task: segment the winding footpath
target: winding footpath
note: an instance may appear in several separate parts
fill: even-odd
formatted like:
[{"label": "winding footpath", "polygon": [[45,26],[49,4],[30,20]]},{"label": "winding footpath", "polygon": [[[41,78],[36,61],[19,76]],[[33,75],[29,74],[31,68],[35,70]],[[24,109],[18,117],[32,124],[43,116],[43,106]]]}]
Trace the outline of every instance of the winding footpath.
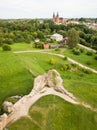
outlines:
[{"label": "winding footpath", "polygon": [[[50,52],[43,50],[30,50],[26,51],[16,51],[13,53],[30,53],[37,52],[35,53],[39,52],[37,53],[43,53],[53,55],[58,56],[62,58],[66,57],[65,56],[61,54],[58,54]],[[82,64],[68,57],[68,61],[69,61],[83,68],[87,69],[92,72],[97,74],[97,70],[93,69]],[[95,51],[95,50],[94,49],[94,51]]]},{"label": "winding footpath", "polygon": [[97,51],[93,49],[80,44],[77,45],[85,49],[93,52],[96,53]]}]

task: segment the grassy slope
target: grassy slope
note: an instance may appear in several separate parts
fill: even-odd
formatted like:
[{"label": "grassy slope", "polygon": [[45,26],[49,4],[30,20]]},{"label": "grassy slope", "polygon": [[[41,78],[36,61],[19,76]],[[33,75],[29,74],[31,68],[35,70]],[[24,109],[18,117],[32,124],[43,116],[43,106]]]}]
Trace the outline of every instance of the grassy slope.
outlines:
[{"label": "grassy slope", "polygon": [[32,86],[32,77],[30,73],[25,69],[19,61],[18,57],[10,52],[1,52],[0,55],[0,107],[2,102],[2,101],[6,99],[8,97],[14,95],[22,95],[27,93],[31,90]]},{"label": "grassy slope", "polygon": [[[96,104],[97,98],[97,74],[86,74],[80,71],[71,72],[69,71],[61,71],[61,66],[66,63],[68,63],[68,62],[63,60],[63,59],[56,56],[54,56],[46,54],[46,55],[38,53],[24,53],[22,54],[18,54],[19,57],[26,66],[32,69],[33,73],[36,75],[44,73],[44,72],[54,68],[55,69],[61,74],[65,88],[71,92],[81,100],[86,102],[89,103],[95,107],[97,107],[97,102]],[[55,65],[51,65],[50,66],[49,61],[52,57],[55,59],[56,63]]]},{"label": "grassy slope", "polygon": [[[32,69],[34,75],[38,75],[43,73],[48,70],[53,68],[59,71],[63,79],[63,82],[66,89],[73,93],[77,97],[81,100],[91,104],[92,106],[97,107],[96,100],[97,102],[97,75],[95,74],[84,74],[83,72],[79,71],[75,72],[65,71],[61,71],[60,69],[63,63],[65,65],[65,61],[59,57],[37,53],[31,53],[19,54],[15,55],[11,53],[7,52],[8,53],[0,53],[0,71],[3,75],[0,75],[0,94],[1,100],[2,100],[9,96],[19,94],[27,94],[31,88],[32,84],[31,76],[28,72],[24,67],[28,67],[28,68]],[[96,123],[97,125],[97,114],[93,112],[89,111],[89,110],[79,106],[75,106],[63,101],[63,100],[56,98],[57,97],[51,98],[50,96],[48,97],[43,98],[34,105],[32,107],[30,110],[30,114],[33,118],[31,119],[27,118],[23,118],[13,124],[9,127],[9,130],[15,130],[24,129],[25,126],[25,130],[49,130],[47,129],[54,130],[63,130],[67,129],[72,130],[96,130],[97,128]],[[55,65],[51,65],[50,66],[49,61],[52,57],[56,60],[56,64]],[[47,109],[48,108],[50,108],[49,109],[44,118],[44,114]],[[35,111],[31,111],[31,109],[33,110]],[[54,112],[54,114],[50,113]],[[39,122],[39,124],[36,123]]]},{"label": "grassy slope", "polygon": [[19,130],[24,129],[24,125],[25,126],[25,130],[96,130],[97,128],[97,113],[91,111],[80,106],[70,104],[55,96],[50,95],[52,96],[47,96],[43,98],[42,98],[31,107],[29,112],[30,118],[25,118],[25,117],[12,124],[9,128],[9,130]]},{"label": "grassy slope", "polygon": [[[64,61],[62,58],[55,56],[47,54],[35,53],[37,52],[33,53],[35,52],[31,53],[16,54],[20,57],[19,58],[24,65],[25,63],[25,66],[31,69],[32,69],[32,70],[35,76],[36,75],[43,74],[44,72],[49,70],[50,69],[54,69],[52,68],[56,69],[61,68],[62,64],[66,63],[70,63],[68,61]],[[55,65],[51,65],[50,63],[50,59],[52,59],[52,57],[55,61]]]}]

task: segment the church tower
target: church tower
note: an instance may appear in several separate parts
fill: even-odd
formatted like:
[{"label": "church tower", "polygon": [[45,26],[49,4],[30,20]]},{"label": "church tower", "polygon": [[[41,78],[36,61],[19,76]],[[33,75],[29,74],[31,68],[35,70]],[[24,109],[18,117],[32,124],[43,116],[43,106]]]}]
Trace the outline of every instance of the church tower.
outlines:
[{"label": "church tower", "polygon": [[53,13],[53,22],[55,22],[55,13]]},{"label": "church tower", "polygon": [[65,24],[65,21],[63,17],[60,17],[58,12],[55,14],[53,11],[53,18],[52,19],[54,23],[59,24]]},{"label": "church tower", "polygon": [[58,11],[56,17],[58,17],[59,19],[59,14]]},{"label": "church tower", "polygon": [[55,18],[55,13],[53,11],[53,18]]},{"label": "church tower", "polygon": [[57,11],[56,19],[56,23],[59,23],[59,13]]}]

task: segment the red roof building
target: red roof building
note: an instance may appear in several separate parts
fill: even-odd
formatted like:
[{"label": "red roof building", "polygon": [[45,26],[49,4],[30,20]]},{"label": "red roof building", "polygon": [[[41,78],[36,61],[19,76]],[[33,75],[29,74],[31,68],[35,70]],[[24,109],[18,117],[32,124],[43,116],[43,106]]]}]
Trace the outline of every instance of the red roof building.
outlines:
[{"label": "red roof building", "polygon": [[45,49],[49,49],[49,45],[47,44],[43,44],[43,48]]}]

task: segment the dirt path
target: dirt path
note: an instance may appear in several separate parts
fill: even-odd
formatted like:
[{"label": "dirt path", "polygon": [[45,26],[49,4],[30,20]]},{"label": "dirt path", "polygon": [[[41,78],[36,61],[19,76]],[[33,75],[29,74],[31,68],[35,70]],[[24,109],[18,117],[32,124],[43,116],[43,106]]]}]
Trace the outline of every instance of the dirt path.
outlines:
[{"label": "dirt path", "polygon": [[[28,53],[32,52],[30,53],[34,52],[45,53],[47,54],[54,55],[64,58],[65,56],[61,54],[58,54],[49,52],[42,50],[33,50],[35,51],[31,50],[32,51],[29,50],[27,51],[16,51],[13,53]],[[82,64],[68,57],[68,60],[73,63],[76,64],[81,67],[89,70],[92,71],[92,72],[97,74],[97,70],[93,69]]]},{"label": "dirt path", "polygon": [[[76,64],[81,67],[89,70],[92,71],[92,72],[97,74],[97,70],[93,69],[82,64],[68,57],[68,61],[72,62],[72,63]],[[64,58],[65,56],[61,54],[58,54],[46,52],[42,52],[40,53],[45,53],[58,56]]]},{"label": "dirt path", "polygon": [[92,51],[96,53],[97,51],[93,49],[80,44],[77,45],[87,50]]}]

